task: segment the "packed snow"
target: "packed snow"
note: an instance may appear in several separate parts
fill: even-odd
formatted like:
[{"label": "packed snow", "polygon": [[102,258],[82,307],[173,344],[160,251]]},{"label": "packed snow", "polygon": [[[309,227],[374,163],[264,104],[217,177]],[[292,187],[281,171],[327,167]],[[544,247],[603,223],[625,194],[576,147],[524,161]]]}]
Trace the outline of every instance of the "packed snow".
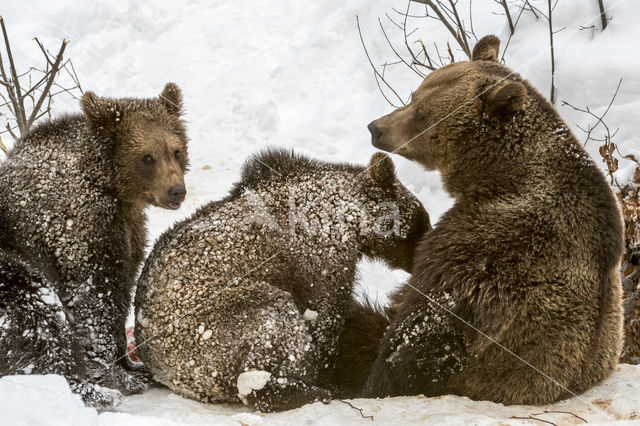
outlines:
[{"label": "packed snow", "polygon": [[[134,425],[139,426],[154,425],[279,425],[292,424],[343,425],[366,425],[370,424],[393,425],[403,424],[530,425],[542,424],[531,417],[559,424],[583,424],[583,419],[590,424],[617,425],[640,423],[640,369],[623,363],[608,380],[577,398],[545,406],[506,406],[485,401],[475,402],[463,397],[453,396],[426,398],[422,396],[381,399],[357,399],[348,401],[363,413],[340,401],[333,401],[327,405],[316,403],[286,412],[266,414],[253,412],[246,406],[239,404],[205,404],[180,397],[163,388],[154,388],[141,395],[129,397],[113,411],[98,413],[94,408],[85,408],[79,397],[70,392],[64,378],[55,375],[39,376],[8,376],[0,379],[0,411],[3,425],[88,425],[111,426]],[[259,386],[260,378],[255,371],[243,374],[256,374],[247,381],[252,386]]]},{"label": "packed snow", "polygon": [[307,308],[303,314],[303,320],[308,321],[314,321],[316,320],[318,316],[318,312],[313,310],[308,309]]},{"label": "packed snow", "polygon": [[241,373],[238,377],[237,382],[238,391],[239,395],[244,396],[248,395],[254,390],[258,390],[262,389],[266,385],[272,375],[269,372],[260,370],[255,370]]},{"label": "packed snow", "polygon": [[[107,96],[157,96],[166,81],[174,81],[183,89],[190,142],[191,172],[186,176],[188,195],[179,211],[149,209],[151,242],[174,222],[191,214],[199,205],[223,197],[237,177],[246,156],[268,145],[291,147],[304,154],[327,161],[352,161],[364,165],[373,152],[365,125],[392,109],[380,94],[361,46],[355,19],[358,15],[366,44],[376,65],[395,59],[381,32],[376,18],[381,17],[392,42],[401,45],[401,34],[384,16],[406,8],[405,0],[328,0],[312,3],[289,0],[252,0],[240,3],[199,0],[186,3],[164,0],[149,2],[100,0],[92,2],[34,0],[29,2],[5,0],[0,11],[8,29],[19,71],[41,63],[41,53],[32,39],[36,36],[53,51],[64,37],[72,41],[65,52],[72,59],[83,88]],[[262,415],[239,404],[203,404],[177,396],[164,388],[153,388],[144,394],[129,397],[111,412],[99,413],[82,405],[61,376],[15,376],[0,378],[0,419],[2,424],[90,425],[295,424],[369,424],[373,415],[375,424],[422,423],[455,424],[541,424],[540,419],[558,424],[602,423],[621,422],[633,423],[640,415],[640,368],[622,364],[609,380],[578,397],[545,407],[507,406],[452,396],[434,398],[414,397],[350,401],[362,414],[343,403],[314,404],[284,413]],[[594,121],[560,102],[565,101],[600,114],[605,110],[620,79],[621,89],[605,120],[612,130],[620,129],[613,140],[622,153],[640,157],[640,86],[636,76],[640,61],[635,44],[639,38],[640,3],[627,0],[604,0],[611,22],[602,33],[596,1],[566,0],[558,3],[554,15],[556,70],[557,108],[580,139],[585,135],[578,129]],[[524,13],[505,57],[506,64],[528,79],[546,95],[551,85],[547,22]],[[436,172],[425,172],[421,167],[394,155],[400,180],[422,200],[434,223],[452,204]],[[404,281],[408,275],[365,260],[359,268],[362,291],[384,302],[389,291]],[[478,36],[494,33],[505,43],[510,34],[499,3],[473,2],[474,29]],[[388,79],[405,99],[421,80],[409,70],[397,67],[388,70]],[[421,28],[414,37],[444,45],[449,34],[432,19],[417,19],[412,24]],[[54,105],[54,115],[79,111],[76,99],[60,94]],[[591,141],[585,146],[599,164],[598,143]],[[630,176],[634,167],[622,161],[620,177]],[[3,134],[3,141],[10,146],[12,142]],[[6,320],[0,317],[0,333]],[[543,9],[547,2],[535,1]]]}]

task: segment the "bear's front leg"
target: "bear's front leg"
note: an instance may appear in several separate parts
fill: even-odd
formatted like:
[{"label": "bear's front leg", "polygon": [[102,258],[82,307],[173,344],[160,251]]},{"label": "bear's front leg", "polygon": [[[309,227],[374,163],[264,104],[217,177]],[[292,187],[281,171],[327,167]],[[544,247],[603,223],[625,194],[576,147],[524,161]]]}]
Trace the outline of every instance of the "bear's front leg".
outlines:
[{"label": "bear's front leg", "polygon": [[[123,368],[127,365],[125,325],[130,302],[129,290],[131,281],[118,274],[97,273],[76,287],[72,298],[66,303],[72,318],[75,333],[78,337],[91,364],[92,368],[89,381],[107,387],[117,389],[124,394],[140,393],[146,389],[148,381],[142,374],[132,375]],[[123,282],[127,284],[119,288],[116,284]]]},{"label": "bear's front leg", "polygon": [[339,305],[332,297],[322,300],[314,301],[304,310],[302,315],[308,327],[309,332],[314,343],[312,359],[316,360],[318,371],[317,385],[324,387],[328,387],[330,385],[337,356],[339,336],[344,326],[347,310],[341,301]]},{"label": "bear's front leg", "polygon": [[363,391],[364,397],[380,397],[422,394],[426,396],[440,395],[448,392],[449,380],[464,369],[467,363],[467,351],[461,325],[451,312],[450,296],[443,292],[430,292],[427,297],[415,299],[403,307],[395,318],[384,336],[378,356],[371,370]]}]

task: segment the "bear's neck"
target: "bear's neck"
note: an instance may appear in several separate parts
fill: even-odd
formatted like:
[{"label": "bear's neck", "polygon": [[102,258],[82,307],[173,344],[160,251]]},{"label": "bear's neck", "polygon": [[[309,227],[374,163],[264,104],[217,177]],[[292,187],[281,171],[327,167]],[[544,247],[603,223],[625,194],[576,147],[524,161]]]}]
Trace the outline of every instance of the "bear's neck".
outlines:
[{"label": "bear's neck", "polygon": [[496,117],[484,116],[476,134],[467,134],[458,145],[458,152],[452,155],[455,159],[447,170],[441,170],[443,181],[445,188],[454,198],[477,201],[508,196],[518,196],[544,180],[558,158],[560,146],[578,143],[564,122],[548,110],[534,111],[527,111],[512,117]]},{"label": "bear's neck", "polygon": [[125,230],[125,238],[128,245],[131,258],[133,264],[139,267],[144,259],[144,250],[146,246],[147,232],[146,227],[147,217],[145,211],[146,205],[142,203],[137,203],[125,201],[120,201],[120,208],[123,219]]}]

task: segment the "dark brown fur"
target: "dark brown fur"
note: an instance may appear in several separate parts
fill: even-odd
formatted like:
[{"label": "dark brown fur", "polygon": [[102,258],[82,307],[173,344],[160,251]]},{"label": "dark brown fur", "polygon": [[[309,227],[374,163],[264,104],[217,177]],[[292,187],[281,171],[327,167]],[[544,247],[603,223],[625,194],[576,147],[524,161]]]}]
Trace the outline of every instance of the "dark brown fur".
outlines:
[{"label": "dark brown fur", "polygon": [[[186,134],[180,118],[181,96],[177,86],[169,82],[158,99],[109,99],[87,92],[81,99],[82,114],[63,117],[37,126],[18,141],[0,170],[0,314],[5,326],[0,328],[0,375],[27,373],[65,375],[73,388],[89,405],[106,406],[116,403],[121,393],[134,393],[145,389],[144,381],[126,372],[126,345],[124,329],[135,278],[143,259],[146,235],[144,210],[149,204],[175,208],[177,200],[167,201],[169,188],[182,183],[186,164]],[[155,157],[149,165],[143,160],[146,155]]]},{"label": "dark brown fur", "polygon": [[472,61],[453,64],[430,74],[414,94],[411,104],[373,122],[374,146],[402,155],[441,173],[445,187],[455,198],[455,204],[420,242],[411,278],[402,295],[364,390],[367,396],[415,394],[436,395],[452,393],[509,404],[544,404],[581,392],[608,376],[615,368],[622,342],[621,289],[619,271],[623,240],[621,216],[613,194],[597,165],[592,161],[555,110],[528,82],[497,62],[498,40],[492,36],[479,40]]}]

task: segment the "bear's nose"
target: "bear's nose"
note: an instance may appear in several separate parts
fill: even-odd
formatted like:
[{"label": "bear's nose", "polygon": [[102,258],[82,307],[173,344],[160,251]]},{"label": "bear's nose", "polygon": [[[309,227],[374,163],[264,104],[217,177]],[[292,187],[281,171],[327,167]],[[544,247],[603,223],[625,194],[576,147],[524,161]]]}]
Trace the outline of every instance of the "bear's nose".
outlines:
[{"label": "bear's nose", "polygon": [[175,185],[168,190],[168,193],[170,201],[174,203],[183,201],[185,197],[186,193],[186,189],[184,185]]},{"label": "bear's nose", "polygon": [[369,130],[372,136],[372,144],[376,145],[375,144],[382,134],[382,133],[376,125],[374,120],[368,126],[368,130]]}]

